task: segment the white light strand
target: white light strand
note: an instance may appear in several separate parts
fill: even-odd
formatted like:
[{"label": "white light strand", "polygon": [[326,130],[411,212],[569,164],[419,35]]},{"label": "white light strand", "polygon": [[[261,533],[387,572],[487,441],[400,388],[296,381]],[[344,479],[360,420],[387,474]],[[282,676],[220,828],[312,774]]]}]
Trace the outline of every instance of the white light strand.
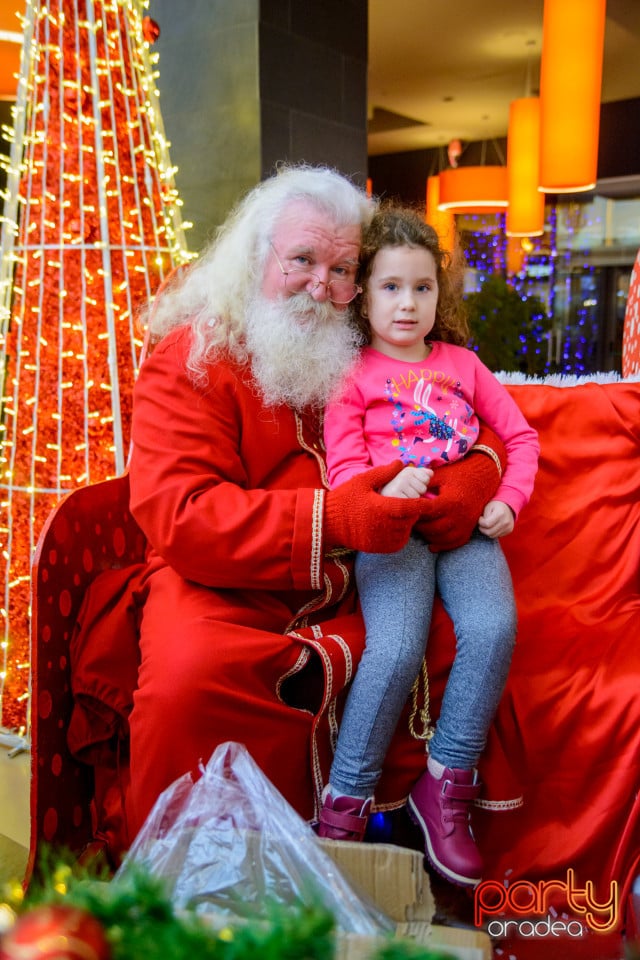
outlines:
[{"label": "white light strand", "polygon": [[[166,137],[160,106],[160,97],[150,59],[149,46],[147,42],[140,47],[146,81],[146,90],[149,103],[149,109],[153,115],[154,135],[152,139],[160,171],[170,200],[163,208],[168,235],[172,241],[172,260],[176,265],[188,262],[196,255],[188,251],[184,230],[186,225],[182,221],[178,196],[174,175],[176,169],[171,164],[168,141]],[[138,9],[149,7],[148,0],[137,0]]]},{"label": "white light strand", "polygon": [[[82,382],[83,416],[81,441],[84,445],[84,468],[83,473],[84,483],[89,483],[91,478],[90,469],[90,453],[89,422],[87,416],[89,405],[89,387],[90,375],[88,355],[89,351],[89,343],[87,333],[87,323],[85,306],[87,294],[86,275],[86,251],[83,243],[80,250],[81,264],[81,294],[82,312],[81,317],[82,359]],[[79,131],[78,144],[78,183],[80,202],[80,235],[84,238],[84,187],[85,183],[83,165],[84,156],[82,148],[81,128],[82,104],[82,81],[79,30],[75,29],[75,42],[76,54],[75,58],[76,122]],[[64,311],[64,299],[59,299],[59,321],[62,329]],[[63,419],[61,414],[58,424],[60,443],[62,437]],[[76,0],[75,21],[79,21],[78,9]],[[61,225],[61,245],[63,240],[63,230]],[[63,93],[61,88],[61,98],[64,99]],[[62,256],[60,262],[65,262]],[[61,174],[63,168],[61,163]]]},{"label": "white light strand", "polygon": [[[136,349],[137,345],[135,325],[134,308],[130,295],[129,268],[127,258],[123,256],[123,270],[128,313],[129,335],[132,351],[132,362],[136,371],[140,366],[140,351]],[[116,176],[118,201],[122,234],[123,250],[125,249],[124,225],[130,216],[129,212],[125,215],[122,203],[123,192],[121,178],[121,167],[118,154],[118,139],[113,137],[114,162],[114,171]],[[136,201],[135,209],[137,214],[139,243],[141,244],[145,233],[142,218],[142,202],[138,179],[134,178],[133,184]],[[126,75],[124,71],[125,54],[122,45],[122,30],[118,29],[117,34],[120,69],[120,83],[124,89],[126,83]],[[132,133],[132,121],[128,96],[124,100],[126,114],[129,148],[131,155],[135,156],[135,146]],[[137,21],[130,10],[131,29],[125,31],[129,44],[130,63],[135,64],[135,54],[131,49],[131,33],[142,29],[141,22]],[[114,102],[113,79],[115,69],[107,69],[107,79],[109,86],[109,96],[112,112]],[[149,287],[149,272],[145,269],[146,300],[150,299],[154,292]],[[147,250],[140,247],[145,267],[147,267]],[[109,45],[105,44],[107,66],[109,66]],[[124,17],[128,15],[127,10],[123,10]],[[113,120],[113,128],[115,131],[115,114]],[[161,278],[165,275],[161,271]]]},{"label": "white light strand", "polygon": [[[116,474],[124,472],[127,452],[124,448],[124,442],[120,403],[118,357],[116,325],[113,307],[113,292],[111,280],[111,262],[110,253],[105,244],[102,249],[104,296],[108,337],[108,363],[110,376],[115,463]],[[93,116],[95,123],[94,131],[100,231],[103,240],[110,237],[107,207],[107,199],[105,195],[105,176],[103,152],[102,147],[104,140],[101,118],[100,97],[100,85],[97,71],[98,65],[98,54],[96,40],[96,31],[98,27],[93,0],[87,0],[86,7],[90,28],[88,32],[90,55],[89,61],[93,94]],[[104,41],[106,50],[108,39],[105,34]],[[114,144],[116,138],[113,130]]]}]

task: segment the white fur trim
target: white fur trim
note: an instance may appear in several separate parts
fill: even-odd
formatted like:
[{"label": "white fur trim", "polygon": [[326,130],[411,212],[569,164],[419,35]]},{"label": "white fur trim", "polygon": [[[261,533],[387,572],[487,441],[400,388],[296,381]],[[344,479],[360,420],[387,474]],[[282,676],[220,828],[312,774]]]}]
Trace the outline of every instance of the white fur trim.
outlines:
[{"label": "white fur trim", "polygon": [[602,372],[581,376],[575,375],[551,374],[542,378],[532,377],[520,372],[499,371],[493,374],[500,383],[514,385],[542,385],[558,387],[567,387],[580,385],[588,383],[598,383],[602,384],[615,383],[640,383],[640,373],[631,375],[624,378],[616,372]]}]

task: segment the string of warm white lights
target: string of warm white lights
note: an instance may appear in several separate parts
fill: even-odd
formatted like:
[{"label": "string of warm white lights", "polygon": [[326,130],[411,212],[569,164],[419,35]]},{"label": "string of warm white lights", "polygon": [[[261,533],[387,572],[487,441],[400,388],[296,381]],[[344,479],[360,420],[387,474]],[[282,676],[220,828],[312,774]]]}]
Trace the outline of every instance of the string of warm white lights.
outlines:
[{"label": "string of warm white lights", "polygon": [[122,473],[129,447],[131,393],[141,357],[142,337],[136,326],[136,308],[146,303],[173,267],[189,259],[167,140],[161,123],[154,58],[143,35],[143,13],[149,0],[28,0],[23,21],[24,41],[12,130],[4,132],[11,145],[10,157],[2,160],[8,173],[0,247],[1,407],[0,544],[4,581],[0,588],[0,723],[28,734],[30,565],[39,533],[53,505],[68,490]]}]

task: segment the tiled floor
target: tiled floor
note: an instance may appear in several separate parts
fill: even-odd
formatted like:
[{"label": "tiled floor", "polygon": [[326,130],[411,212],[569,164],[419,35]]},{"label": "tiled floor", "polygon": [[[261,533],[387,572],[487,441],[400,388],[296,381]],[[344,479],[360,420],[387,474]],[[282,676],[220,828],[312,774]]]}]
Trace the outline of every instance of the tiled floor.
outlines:
[{"label": "tiled floor", "polygon": [[22,880],[27,862],[29,843],[29,804],[30,758],[29,753],[25,752],[12,756],[10,749],[0,743],[0,884],[10,880]]}]

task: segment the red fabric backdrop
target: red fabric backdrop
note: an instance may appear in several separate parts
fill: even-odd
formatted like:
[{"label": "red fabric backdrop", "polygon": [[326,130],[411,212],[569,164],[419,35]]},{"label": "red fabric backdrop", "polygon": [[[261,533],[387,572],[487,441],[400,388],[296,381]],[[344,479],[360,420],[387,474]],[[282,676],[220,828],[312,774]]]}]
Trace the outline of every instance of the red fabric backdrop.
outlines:
[{"label": "red fabric backdrop", "polygon": [[541,447],[540,467],[532,500],[522,513],[515,532],[503,542],[515,583],[520,619],[518,640],[508,686],[493,730],[523,788],[524,804],[520,810],[500,815],[480,814],[478,828],[489,866],[487,875],[501,880],[504,875],[535,880],[566,876],[566,868],[573,867],[580,882],[630,881],[640,855],[640,479],[640,383],[611,383],[570,386],[525,385],[508,388],[531,423],[539,432]]}]

